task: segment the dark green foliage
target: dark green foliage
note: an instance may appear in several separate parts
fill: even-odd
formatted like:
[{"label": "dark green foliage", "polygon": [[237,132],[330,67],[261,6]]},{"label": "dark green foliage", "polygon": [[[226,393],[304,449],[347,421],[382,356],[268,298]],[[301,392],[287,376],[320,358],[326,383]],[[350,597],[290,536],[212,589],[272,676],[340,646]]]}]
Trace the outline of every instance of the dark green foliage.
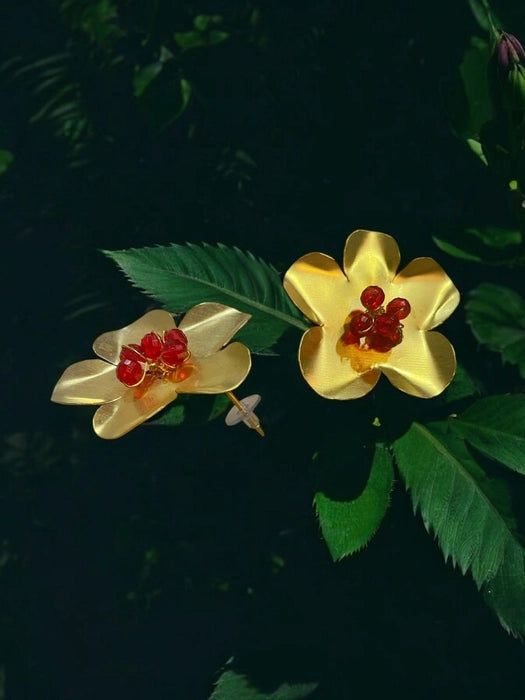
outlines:
[{"label": "dark green foliage", "polygon": [[0,175],[7,171],[11,166],[14,160],[13,154],[8,150],[4,149],[0,149]]},{"label": "dark green foliage", "polygon": [[514,229],[505,229],[493,226],[484,228],[468,228],[461,231],[452,232],[445,237],[434,235],[433,240],[441,250],[457,258],[480,263],[503,264],[514,265],[520,253],[519,247],[522,243],[521,231]]},{"label": "dark green foliage", "polygon": [[502,361],[517,365],[521,376],[525,379],[525,303],[522,297],[515,291],[506,287],[490,283],[482,283],[470,292],[466,306],[467,320],[478,342],[501,354]]},{"label": "dark green foliage", "polygon": [[55,136],[67,144],[71,165],[78,166],[84,162],[84,152],[93,134],[93,127],[85,108],[80,82],[74,76],[71,53],[67,51],[30,61],[21,56],[16,56],[0,66],[0,72],[7,83],[28,93],[30,109],[27,122],[32,125],[48,122]]},{"label": "dark green foliage", "polygon": [[491,396],[479,400],[458,416],[450,419],[450,425],[454,431],[468,441],[471,445],[490,458],[497,461],[518,472],[525,473],[525,395],[521,394],[501,396]]},{"label": "dark green foliage", "polygon": [[277,689],[266,692],[259,689],[254,685],[247,676],[239,672],[231,670],[226,670],[221,675],[217,682],[214,690],[210,697],[210,700],[300,700],[310,697],[318,686],[318,683],[295,683],[291,684],[287,682],[281,683]]},{"label": "dark green foliage", "polygon": [[455,375],[451,383],[444,393],[444,397],[448,404],[471,396],[479,393],[479,388],[475,380],[468,372],[462,364],[458,363]]},{"label": "dark green foliage", "polygon": [[493,109],[490,98],[487,79],[487,72],[491,48],[487,41],[478,37],[472,37],[459,68],[457,82],[450,86],[448,96],[448,105],[452,126],[457,136],[464,140],[478,141],[482,126],[492,118]]}]

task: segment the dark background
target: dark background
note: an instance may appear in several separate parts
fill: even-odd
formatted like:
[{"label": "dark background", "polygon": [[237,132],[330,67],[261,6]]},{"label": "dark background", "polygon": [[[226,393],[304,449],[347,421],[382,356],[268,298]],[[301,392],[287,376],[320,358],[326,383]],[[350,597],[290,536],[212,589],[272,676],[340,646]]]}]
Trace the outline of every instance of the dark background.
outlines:
[{"label": "dark background", "polygon": [[[384,381],[373,396],[347,406],[321,400],[300,378],[294,354],[300,335],[283,338],[280,358],[258,357],[242,392],[263,394],[259,413],[268,437],[205,419],[211,405],[202,397],[188,403],[188,421],[179,428],[144,426],[115,442],[100,441],[91,430],[92,408],[55,406],[48,401],[54,384],[67,364],[91,356],[91,341],[103,331],[123,326],[153,304],[133,288],[99,250],[178,242],[221,242],[254,252],[283,271],[301,254],[317,249],[341,259],[345,237],[357,227],[385,231],[398,239],[404,261],[427,254],[441,261],[463,294],[482,278],[497,281],[501,273],[459,263],[438,251],[430,236],[477,224],[513,225],[502,186],[451,133],[442,97],[472,34],[482,35],[465,2],[420,3],[307,0],[300,2],[118,2],[113,31],[95,37],[75,22],[86,2],[8,2],[2,21],[0,147],[13,151],[15,163],[0,179],[4,295],[3,390],[5,445],[1,478],[0,614],[6,699],[207,698],[222,666],[231,655],[267,691],[284,681],[318,681],[317,698],[382,697],[387,693],[424,698],[515,696],[525,682],[524,646],[507,636],[470,581],[447,564],[398,483],[387,518],[367,549],[345,562],[332,564],[311,505],[317,477],[312,455],[329,454],[353,475],[349,487],[359,494],[369,469],[374,436],[368,425],[378,413],[388,418],[395,392]],[[192,100],[181,117],[159,130],[132,93],[133,68],[155,61],[162,44],[175,52],[173,32],[189,30],[196,14],[221,14],[231,37],[224,43],[175,55],[172,79],[184,76],[193,84]],[[496,391],[516,374],[473,343],[461,307],[445,328],[461,359],[483,372],[486,391]],[[59,85],[72,85],[57,104],[73,101],[88,125],[77,140],[64,133],[60,114],[36,116],[51,93],[43,86],[46,57],[66,69]],[[418,400],[397,398],[394,434],[416,417],[444,416],[439,401],[423,408]]]}]

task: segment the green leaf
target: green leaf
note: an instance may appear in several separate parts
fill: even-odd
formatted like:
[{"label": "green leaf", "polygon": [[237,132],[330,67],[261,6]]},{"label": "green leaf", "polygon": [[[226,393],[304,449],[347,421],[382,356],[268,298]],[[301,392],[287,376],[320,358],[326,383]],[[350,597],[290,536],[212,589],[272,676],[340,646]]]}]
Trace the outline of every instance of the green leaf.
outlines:
[{"label": "green leaf", "polygon": [[222,23],[223,18],[219,15],[197,15],[193,20],[194,29],[186,32],[175,32],[174,39],[181,49],[186,50],[220,44],[227,40],[230,36],[229,32],[215,28]]},{"label": "green leaf", "polygon": [[334,562],[363,548],[376,532],[388,508],[390,501],[390,493],[393,485],[394,475],[391,456],[387,449],[383,445],[377,444],[374,455],[371,472],[365,488],[358,498],[351,501],[339,501],[333,500],[321,492],[316,492],[314,500],[321,527],[322,533]]},{"label": "green leaf", "polygon": [[482,145],[480,141],[474,138],[467,138],[466,142],[468,146],[475,155],[481,160],[483,164],[487,166],[488,162],[486,157],[483,151]]},{"label": "green leaf", "polygon": [[464,573],[470,571],[478,588],[483,589],[487,601],[494,609],[504,627],[513,634],[525,634],[525,583],[524,552],[514,531],[514,523],[510,513],[509,497],[502,481],[489,479],[468,451],[463,440],[447,431],[447,424],[436,423],[426,426],[414,423],[404,436],[396,441],[393,446],[396,461],[412,500],[415,510],[420,510],[426,529],[434,533],[446,560],[450,559]]},{"label": "green leaf", "polygon": [[198,245],[189,243],[185,245],[173,244],[166,246],[103,252],[117,263],[132,283],[154,298],[173,313],[182,312],[201,302],[212,301],[231,306],[252,315],[252,320],[236,335],[256,351],[268,351],[290,325],[305,331],[308,327],[300,313],[286,295],[277,271],[271,266],[249,253],[220,244],[216,246],[206,244]]},{"label": "green leaf", "polygon": [[[160,131],[179,118],[189,105],[192,93],[191,83],[184,78],[174,75],[175,66],[167,67],[165,61],[162,65],[163,69],[152,76],[154,68],[150,66],[150,76],[142,75],[138,83],[134,83],[134,90],[142,90],[138,96],[140,106],[154,129]],[[145,84],[149,76],[149,83]]]},{"label": "green leaf", "polygon": [[12,164],[14,160],[13,154],[8,150],[0,149],[0,175],[6,172]]},{"label": "green leaf", "polygon": [[215,419],[224,414],[228,410],[233,406],[229,398],[224,394],[218,394],[214,396],[213,402],[208,419],[210,421]]},{"label": "green leaf", "polygon": [[517,255],[519,251],[508,251],[505,259],[496,258],[494,251],[505,249],[511,246],[517,246],[521,244],[522,239],[520,231],[516,229],[507,229],[496,227],[487,227],[483,228],[470,228],[452,233],[445,237],[433,237],[435,244],[446,253],[455,257],[476,262],[507,263],[512,262]]},{"label": "green leaf", "polygon": [[492,118],[493,110],[490,98],[487,74],[490,52],[490,47],[487,41],[475,36],[471,38],[469,47],[466,49],[456,77],[447,87],[447,91],[445,96],[452,129],[459,138],[466,141],[470,140],[479,141],[480,128]]},{"label": "green leaf", "polygon": [[203,32],[207,31],[215,25],[218,25],[222,23],[223,19],[222,15],[206,15],[202,14],[194,17],[193,24],[196,30]]},{"label": "green leaf", "polygon": [[523,637],[525,633],[525,551],[514,538],[506,544],[504,552],[504,562],[496,575],[484,588],[484,596],[487,603],[496,613],[501,624],[507,632],[516,636]]},{"label": "green leaf", "polygon": [[509,229],[493,226],[488,226],[483,228],[470,228],[466,229],[466,233],[470,234],[480,240],[486,245],[490,247],[501,249],[505,248],[511,245],[520,245],[522,241],[521,232],[517,229]]},{"label": "green leaf", "polygon": [[462,364],[458,363],[457,366],[456,373],[451,383],[444,392],[443,397],[446,403],[451,403],[471,396],[479,392],[478,386],[473,378],[468,373],[466,369]]},{"label": "green leaf", "polygon": [[434,242],[440,250],[454,257],[475,262],[483,262],[483,258],[478,255],[465,250],[465,246],[461,247],[454,243],[452,243],[443,238],[433,237]]},{"label": "green leaf", "polygon": [[260,690],[253,686],[247,676],[237,671],[231,670],[226,670],[221,675],[209,700],[299,700],[309,697],[318,687],[318,682],[294,683],[283,682],[277,689],[268,692]]},{"label": "green leaf", "polygon": [[152,420],[147,421],[144,425],[146,426],[153,425],[167,426],[169,427],[181,425],[186,419],[186,405],[178,404],[171,407],[162,412],[160,416]]},{"label": "green leaf", "polygon": [[151,83],[162,70],[164,64],[160,61],[155,62],[150,64],[136,70],[133,76],[133,92],[136,97],[140,97]]},{"label": "green leaf", "polygon": [[503,23],[499,20],[493,10],[489,5],[488,0],[468,0],[472,12],[476,20],[482,29],[488,32],[490,31],[492,26],[502,27]]},{"label": "green leaf", "polygon": [[181,49],[186,50],[203,47],[207,46],[207,42],[204,36],[200,31],[191,30],[186,32],[175,32],[174,37],[175,41]]},{"label": "green leaf", "polygon": [[500,353],[503,361],[518,365],[521,376],[525,378],[525,302],[519,294],[509,288],[489,283],[483,283],[470,292],[469,299],[465,306],[468,322],[476,339],[490,349]]},{"label": "green leaf", "polygon": [[463,437],[474,447],[487,456],[520,473],[525,474],[525,395],[521,394],[485,397],[479,400],[457,417],[450,418],[450,425],[454,431]]}]

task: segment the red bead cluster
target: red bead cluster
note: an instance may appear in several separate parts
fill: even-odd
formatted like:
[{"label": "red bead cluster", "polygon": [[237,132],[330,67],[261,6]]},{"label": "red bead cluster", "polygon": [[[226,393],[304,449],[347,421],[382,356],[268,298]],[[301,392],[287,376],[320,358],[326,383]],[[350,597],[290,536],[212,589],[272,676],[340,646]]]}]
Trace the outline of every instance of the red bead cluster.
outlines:
[{"label": "red bead cluster", "polygon": [[178,329],[172,329],[163,332],[162,336],[154,332],[146,333],[139,344],[131,344],[123,346],[120,353],[120,360],[116,368],[117,379],[129,387],[139,386],[147,374],[160,377],[164,377],[171,374],[189,358],[190,354],[187,346],[188,342],[184,333]]},{"label": "red bead cluster", "polygon": [[363,349],[371,349],[381,352],[386,352],[402,342],[403,336],[401,320],[407,317],[411,310],[408,300],[399,297],[392,300],[387,304],[386,309],[382,306],[385,298],[384,292],[380,287],[372,285],[366,288],[360,296],[360,300],[366,310],[357,309],[350,312],[347,323],[345,323],[342,341],[345,345],[357,344]]}]

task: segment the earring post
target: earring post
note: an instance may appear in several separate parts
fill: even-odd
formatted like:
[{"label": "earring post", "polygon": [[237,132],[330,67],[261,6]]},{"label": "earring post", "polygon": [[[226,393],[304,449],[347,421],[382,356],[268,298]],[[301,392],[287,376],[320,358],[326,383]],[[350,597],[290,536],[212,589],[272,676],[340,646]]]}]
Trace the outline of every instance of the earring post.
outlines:
[{"label": "earring post", "polygon": [[264,437],[265,435],[258,418],[253,411],[249,409],[240,401],[237,398],[231,391],[224,392],[232,403],[238,410],[240,414],[239,422],[242,421],[257,432],[260,436]]}]

